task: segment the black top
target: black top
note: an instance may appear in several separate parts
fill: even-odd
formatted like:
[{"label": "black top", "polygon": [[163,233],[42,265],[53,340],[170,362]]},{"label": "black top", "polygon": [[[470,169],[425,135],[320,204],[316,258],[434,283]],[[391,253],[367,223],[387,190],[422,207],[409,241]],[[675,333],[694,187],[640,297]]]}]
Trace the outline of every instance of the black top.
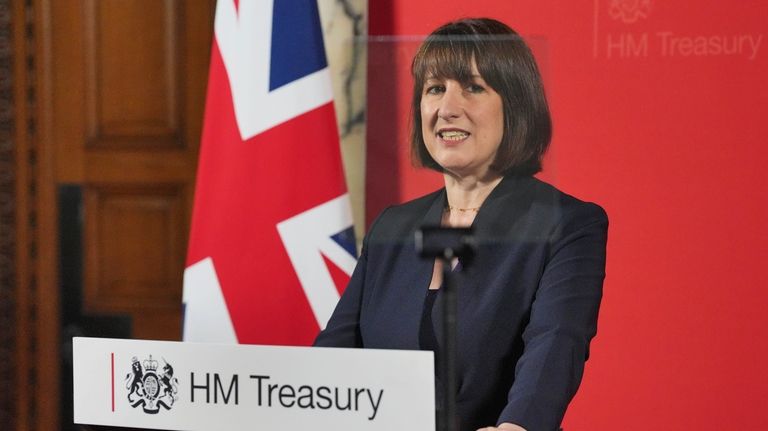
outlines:
[{"label": "black top", "polygon": [[437,362],[438,341],[437,341],[434,329],[435,324],[432,315],[434,304],[439,290],[428,289],[421,320],[419,336],[419,346],[421,350],[426,350],[435,352],[435,360],[437,366]]}]

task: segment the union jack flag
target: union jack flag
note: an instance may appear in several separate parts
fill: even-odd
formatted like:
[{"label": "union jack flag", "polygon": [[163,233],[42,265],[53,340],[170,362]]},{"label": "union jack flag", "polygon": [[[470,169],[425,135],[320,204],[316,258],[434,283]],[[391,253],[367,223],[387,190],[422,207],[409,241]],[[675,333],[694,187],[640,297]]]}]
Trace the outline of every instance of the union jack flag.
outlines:
[{"label": "union jack flag", "polygon": [[184,284],[184,340],[189,341],[308,345],[327,321],[356,263],[351,211],[343,175],[331,88],[316,0],[218,0],[205,115]]}]

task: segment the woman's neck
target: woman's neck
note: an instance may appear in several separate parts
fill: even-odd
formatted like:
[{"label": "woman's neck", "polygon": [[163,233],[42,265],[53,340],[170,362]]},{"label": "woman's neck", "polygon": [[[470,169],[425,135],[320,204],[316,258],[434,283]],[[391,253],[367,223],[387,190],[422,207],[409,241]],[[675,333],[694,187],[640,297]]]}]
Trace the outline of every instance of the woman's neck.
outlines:
[{"label": "woman's neck", "polygon": [[467,226],[471,225],[480,207],[491,192],[499,183],[503,177],[497,175],[489,176],[485,178],[471,177],[457,177],[446,173],[444,176],[448,205],[443,217],[443,224],[447,226]]},{"label": "woman's neck", "polygon": [[489,175],[484,178],[474,177],[458,177],[445,173],[444,178],[446,191],[449,205],[455,208],[479,208],[490,193],[503,178],[499,175]]}]

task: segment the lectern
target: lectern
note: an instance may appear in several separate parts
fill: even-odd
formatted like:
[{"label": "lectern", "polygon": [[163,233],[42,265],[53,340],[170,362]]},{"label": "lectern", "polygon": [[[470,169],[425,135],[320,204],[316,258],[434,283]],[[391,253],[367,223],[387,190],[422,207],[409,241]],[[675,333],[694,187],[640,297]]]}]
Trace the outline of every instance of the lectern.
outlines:
[{"label": "lectern", "polygon": [[434,367],[432,352],[417,351],[215,344],[88,338],[75,338],[73,342],[74,380],[74,419],[75,423],[171,430],[282,430],[287,429],[412,431],[431,431],[435,430]]}]

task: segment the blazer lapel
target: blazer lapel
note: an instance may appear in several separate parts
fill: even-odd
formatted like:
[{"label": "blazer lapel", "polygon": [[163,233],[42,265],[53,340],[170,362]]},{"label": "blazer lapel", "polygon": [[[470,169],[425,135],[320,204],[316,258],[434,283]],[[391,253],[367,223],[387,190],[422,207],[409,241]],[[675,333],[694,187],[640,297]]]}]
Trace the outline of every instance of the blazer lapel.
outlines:
[{"label": "blazer lapel", "polygon": [[[488,267],[488,254],[489,246],[514,239],[507,236],[515,223],[519,220],[531,203],[531,199],[526,190],[530,189],[525,182],[531,179],[527,177],[511,177],[504,177],[491,193],[480,208],[472,225],[473,233],[477,244],[476,257],[471,265],[463,265],[460,271],[454,271],[454,285],[457,290],[457,313],[460,338],[463,333],[462,328],[467,324],[466,319],[473,319],[470,315],[478,290],[483,288],[474,281],[479,278],[472,275],[477,271],[494,271]],[[437,323],[434,328],[437,341],[442,342],[443,331],[442,324],[443,308],[442,294],[440,293],[433,309],[433,321]],[[470,333],[463,336],[472,336]],[[427,296],[425,291],[422,296]]]}]

